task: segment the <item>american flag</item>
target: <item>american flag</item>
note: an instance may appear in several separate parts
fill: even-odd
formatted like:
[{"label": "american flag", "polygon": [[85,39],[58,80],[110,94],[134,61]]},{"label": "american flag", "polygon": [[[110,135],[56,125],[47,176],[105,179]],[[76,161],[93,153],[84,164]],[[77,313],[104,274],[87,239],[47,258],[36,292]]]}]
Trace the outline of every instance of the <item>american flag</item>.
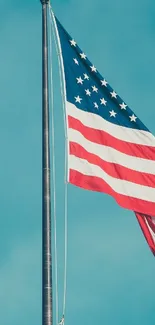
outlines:
[{"label": "american flag", "polygon": [[107,193],[113,197],[121,207],[134,211],[140,225],[148,243],[153,253],[155,254],[155,138],[137,116],[121,98],[117,93],[101,75],[94,64],[90,62],[87,56],[79,47],[76,42],[66,31],[57,19],[55,18],[61,46],[65,76],[66,96],[66,109],[69,153],[68,154],[69,182],[84,189]]}]

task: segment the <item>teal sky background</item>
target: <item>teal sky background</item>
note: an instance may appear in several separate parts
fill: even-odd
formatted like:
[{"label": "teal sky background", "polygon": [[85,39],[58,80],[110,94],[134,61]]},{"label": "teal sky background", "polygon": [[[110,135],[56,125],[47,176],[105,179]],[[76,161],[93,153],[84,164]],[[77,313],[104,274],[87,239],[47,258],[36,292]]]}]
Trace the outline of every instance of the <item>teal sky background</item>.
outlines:
[{"label": "teal sky background", "polygon": [[[0,165],[0,324],[7,325],[41,325],[41,6],[39,0],[0,0],[0,149],[1,154]],[[154,325],[155,321],[154,305],[155,287],[155,260],[148,247],[133,213],[119,207],[113,199],[107,195],[85,191],[69,185],[68,238],[68,267],[67,280],[66,325],[98,324],[121,325]],[[76,40],[79,45],[101,73],[151,131],[155,134],[155,106],[154,101],[155,81],[155,3],[151,0],[113,0],[109,1],[101,0],[53,0],[53,10],[66,29]],[[56,59],[54,59],[55,100],[54,111],[55,116],[57,197],[59,301],[60,303],[59,314],[61,318],[62,308],[64,245],[64,142],[63,119],[58,80],[58,72]]]}]

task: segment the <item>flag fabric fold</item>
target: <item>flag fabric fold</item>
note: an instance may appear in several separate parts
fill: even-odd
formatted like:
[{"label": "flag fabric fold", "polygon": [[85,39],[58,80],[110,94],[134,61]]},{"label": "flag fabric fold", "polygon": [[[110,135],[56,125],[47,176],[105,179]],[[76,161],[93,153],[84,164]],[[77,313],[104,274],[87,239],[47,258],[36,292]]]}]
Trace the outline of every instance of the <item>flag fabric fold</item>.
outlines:
[{"label": "flag fabric fold", "polygon": [[135,213],[136,216],[140,226],[142,230],[148,244],[154,255],[155,255],[155,217],[153,217],[145,215],[139,213]]},{"label": "flag fabric fold", "polygon": [[75,185],[88,190],[103,192],[112,196],[121,207],[134,211],[136,216],[148,243],[154,254],[155,252],[155,138],[137,116],[121,98],[117,93],[101,75],[94,64],[90,62],[86,55],[79,47],[76,42],[67,32],[55,17],[60,41],[64,68],[66,91],[66,108],[69,149],[68,158],[69,177],[68,181]]}]

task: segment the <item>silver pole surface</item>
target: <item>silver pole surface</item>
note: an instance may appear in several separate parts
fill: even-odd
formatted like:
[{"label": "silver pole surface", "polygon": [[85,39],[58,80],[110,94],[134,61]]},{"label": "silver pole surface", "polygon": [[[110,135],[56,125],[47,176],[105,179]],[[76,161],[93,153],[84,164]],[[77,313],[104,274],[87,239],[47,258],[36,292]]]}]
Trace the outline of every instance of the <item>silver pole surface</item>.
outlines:
[{"label": "silver pole surface", "polygon": [[51,202],[50,179],[50,153],[49,130],[49,100],[48,77],[48,23],[47,19],[48,11],[49,0],[41,0],[42,6],[42,325],[52,325],[52,267],[51,244]]}]

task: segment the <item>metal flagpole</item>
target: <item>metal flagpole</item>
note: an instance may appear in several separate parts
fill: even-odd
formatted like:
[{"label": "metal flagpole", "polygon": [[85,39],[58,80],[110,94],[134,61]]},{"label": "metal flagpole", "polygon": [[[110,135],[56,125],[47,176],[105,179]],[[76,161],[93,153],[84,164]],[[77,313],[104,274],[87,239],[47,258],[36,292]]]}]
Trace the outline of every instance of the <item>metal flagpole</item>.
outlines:
[{"label": "metal flagpole", "polygon": [[42,4],[42,325],[52,325],[52,266],[51,243],[51,204],[50,181],[50,155],[49,132],[49,101],[48,78],[48,24],[47,20],[49,0],[40,0]]}]

